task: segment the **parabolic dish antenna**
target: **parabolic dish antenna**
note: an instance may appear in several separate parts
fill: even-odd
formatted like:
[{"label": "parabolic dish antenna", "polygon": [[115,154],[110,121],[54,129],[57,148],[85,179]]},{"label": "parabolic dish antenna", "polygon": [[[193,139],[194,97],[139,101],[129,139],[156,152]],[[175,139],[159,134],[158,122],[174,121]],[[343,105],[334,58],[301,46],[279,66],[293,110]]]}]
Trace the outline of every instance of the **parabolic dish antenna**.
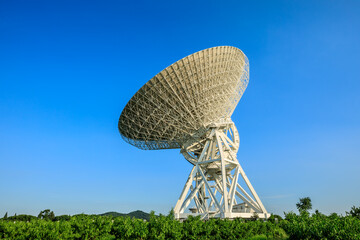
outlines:
[{"label": "parabolic dish antenna", "polygon": [[[240,49],[228,46],[220,46],[203,50],[190,55],[176,62],[163,70],[146,83],[130,100],[122,111],[118,124],[119,132],[125,141],[141,149],[147,150],[180,148],[183,155],[193,166],[187,181],[174,209],[176,219],[184,219],[191,215],[200,215],[203,219],[212,217],[227,218],[250,218],[255,214],[262,219],[271,216],[267,212],[239,163],[236,156],[240,142],[238,132],[231,118],[233,112],[248,84],[249,74],[249,66],[247,57]],[[247,186],[248,192],[238,182],[240,175]]]}]

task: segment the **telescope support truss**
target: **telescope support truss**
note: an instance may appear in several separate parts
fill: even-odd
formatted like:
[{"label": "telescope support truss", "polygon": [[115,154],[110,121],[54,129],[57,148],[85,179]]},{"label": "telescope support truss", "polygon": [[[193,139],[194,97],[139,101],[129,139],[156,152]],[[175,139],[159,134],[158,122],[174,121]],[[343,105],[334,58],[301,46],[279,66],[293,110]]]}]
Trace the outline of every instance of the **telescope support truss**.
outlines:
[{"label": "telescope support truss", "polygon": [[[267,218],[271,215],[266,210],[238,161],[236,155],[239,145],[239,136],[233,121],[228,123],[214,124],[209,127],[205,134],[183,147],[182,152],[186,159],[194,165],[190,173],[187,181],[174,209],[175,218],[180,219],[186,219],[189,215],[196,216],[200,215],[202,219],[214,218],[250,218],[254,217]],[[240,176],[242,178],[250,191],[250,195],[238,182]],[[191,202],[194,207],[189,209]]]}]

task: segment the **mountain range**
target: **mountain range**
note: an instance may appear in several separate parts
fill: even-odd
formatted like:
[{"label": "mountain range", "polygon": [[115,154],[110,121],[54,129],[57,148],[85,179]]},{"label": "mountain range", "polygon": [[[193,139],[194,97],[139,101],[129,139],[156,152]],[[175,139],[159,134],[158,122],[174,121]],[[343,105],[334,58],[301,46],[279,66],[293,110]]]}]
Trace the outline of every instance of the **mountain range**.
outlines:
[{"label": "mountain range", "polygon": [[103,216],[112,216],[116,217],[120,216],[125,217],[134,217],[140,219],[149,220],[150,218],[150,214],[142,211],[141,210],[137,210],[126,214],[122,213],[114,212],[108,212],[101,214],[98,215]]}]

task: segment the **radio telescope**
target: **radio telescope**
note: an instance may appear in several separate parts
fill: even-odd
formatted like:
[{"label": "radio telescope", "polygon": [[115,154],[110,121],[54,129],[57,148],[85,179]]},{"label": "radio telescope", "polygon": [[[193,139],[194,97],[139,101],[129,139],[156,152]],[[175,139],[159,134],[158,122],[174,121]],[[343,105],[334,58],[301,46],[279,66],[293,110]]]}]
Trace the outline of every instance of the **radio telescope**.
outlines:
[{"label": "radio telescope", "polygon": [[[179,219],[185,219],[190,215],[196,216],[200,215],[202,219],[213,218],[250,218],[256,215],[260,218],[270,217],[236,157],[240,142],[238,131],[231,119],[231,115],[249,83],[249,65],[247,57],[240,49],[228,46],[220,46],[203,50],[190,55],[176,62],[163,70],[147,82],[129,101],[121,113],[118,124],[119,131],[124,140],[134,146],[146,150],[169,149],[179,148],[186,160],[193,165],[192,169],[174,209],[175,217]],[[238,182],[242,179],[244,183],[242,187]]]}]

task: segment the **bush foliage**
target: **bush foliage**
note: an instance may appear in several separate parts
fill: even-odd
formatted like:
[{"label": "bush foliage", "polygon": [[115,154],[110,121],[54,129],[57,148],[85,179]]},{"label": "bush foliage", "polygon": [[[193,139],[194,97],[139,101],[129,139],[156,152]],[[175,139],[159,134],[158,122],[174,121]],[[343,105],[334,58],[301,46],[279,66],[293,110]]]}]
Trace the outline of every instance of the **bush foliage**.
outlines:
[{"label": "bush foliage", "polygon": [[270,222],[256,221],[245,222],[243,219],[227,220],[213,219],[206,221],[191,217],[184,222],[180,222],[174,219],[171,215],[157,217],[153,215],[149,221],[134,218],[124,217],[90,216],[84,215],[71,216],[70,220],[51,221],[35,218],[28,221],[18,221],[0,220],[0,239],[285,239],[286,235],[284,231],[281,227]]},{"label": "bush foliage", "polygon": [[292,212],[285,214],[284,220],[279,216],[274,216],[267,221],[255,220],[252,221],[240,219],[231,220],[211,219],[204,222],[198,218],[190,217],[185,221],[182,222],[175,220],[172,214],[165,216],[156,216],[152,213],[149,221],[127,217],[119,217],[103,216],[79,214],[71,217],[65,215],[60,217],[56,217],[51,220],[41,218],[17,216],[17,221],[12,217],[0,220],[0,239],[113,239],[230,239],[341,239],[360,239],[360,219],[350,215],[344,217],[334,214],[327,216],[318,212],[312,215],[305,211],[298,215]]},{"label": "bush foliage", "polygon": [[303,212],[299,215],[292,213],[287,213],[285,219],[279,223],[280,225],[285,231],[289,236],[289,239],[337,239],[341,240],[350,239],[360,239],[360,221],[357,217],[349,216],[343,217],[336,214],[332,214],[327,216],[318,212],[312,216],[307,212]]}]

